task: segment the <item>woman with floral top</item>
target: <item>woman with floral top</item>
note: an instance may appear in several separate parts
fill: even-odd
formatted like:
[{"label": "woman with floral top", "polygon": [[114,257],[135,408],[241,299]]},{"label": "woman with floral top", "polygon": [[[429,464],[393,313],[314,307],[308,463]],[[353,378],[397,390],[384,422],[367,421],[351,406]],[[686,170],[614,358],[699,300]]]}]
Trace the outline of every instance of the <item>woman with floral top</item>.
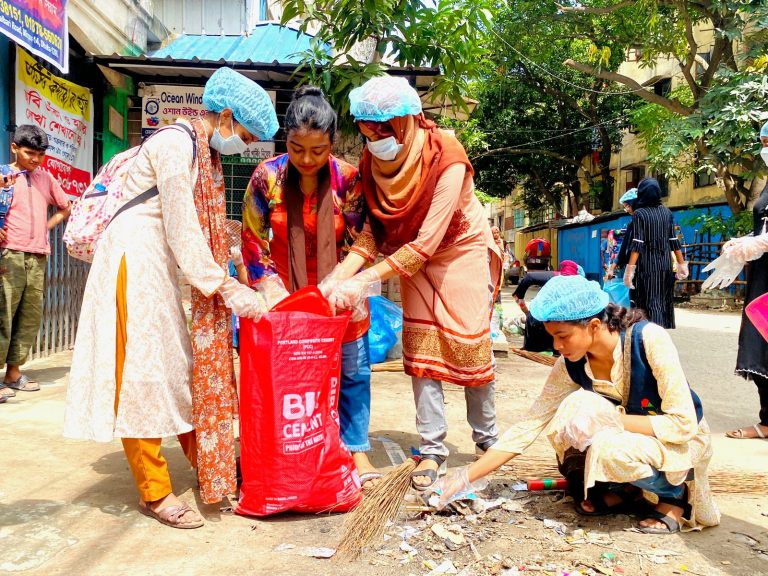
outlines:
[{"label": "woman with floral top", "polygon": [[[357,169],[330,154],[337,125],[337,116],[317,87],[305,86],[297,91],[286,113],[285,122],[287,153],[262,162],[255,170],[247,188],[243,208],[243,256],[251,285],[260,288],[274,300],[309,285],[316,285],[329,275],[363,227],[364,207]],[[371,488],[381,477],[370,462],[366,453],[371,447],[368,438],[370,411],[370,370],[368,340],[369,317],[366,313],[362,318],[353,317],[344,338],[339,403],[341,438],[352,453],[364,489]]]}]

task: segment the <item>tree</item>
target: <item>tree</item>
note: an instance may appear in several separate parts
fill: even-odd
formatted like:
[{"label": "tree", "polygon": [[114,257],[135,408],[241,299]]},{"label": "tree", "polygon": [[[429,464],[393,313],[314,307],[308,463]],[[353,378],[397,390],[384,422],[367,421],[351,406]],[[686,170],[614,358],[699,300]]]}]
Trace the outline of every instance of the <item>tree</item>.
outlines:
[{"label": "tree", "polygon": [[[565,65],[593,77],[619,83],[636,92],[647,104],[638,109],[633,118],[648,149],[650,164],[678,180],[697,171],[714,172],[723,188],[730,207],[736,215],[754,199],[760,167],[756,134],[761,121],[768,117],[768,92],[766,54],[768,47],[768,4],[762,0],[642,0],[635,2],[594,0],[560,4],[559,9],[575,31],[602,26],[606,33],[594,41],[598,54],[605,46],[640,47],[643,61],[650,66],[660,57],[675,59],[685,83],[684,87],[667,95],[660,95],[641,86],[634,80],[603,67],[599,61],[567,59]],[[703,58],[696,37],[697,27],[712,25],[714,42],[707,58]]]},{"label": "tree", "polygon": [[[563,67],[562,60],[572,57],[588,57],[592,44],[589,40],[575,36],[565,25],[555,5],[533,0],[513,0],[495,15],[493,31],[488,38],[488,60],[472,94],[479,102],[472,121],[459,132],[477,171],[476,182],[484,191],[497,196],[506,196],[514,186],[521,192],[522,203],[530,210],[535,211],[547,205],[559,207],[563,198],[569,199],[572,215],[587,203],[587,196],[595,196],[599,209],[606,211],[612,209],[614,181],[610,168],[610,154],[620,146],[631,98],[619,91],[617,86],[598,79],[587,81],[578,73]],[[593,175],[584,157],[592,157],[597,168]],[[585,176],[589,190],[581,190],[580,175]],[[617,68],[621,60],[615,57],[608,64]]]},{"label": "tree", "polygon": [[[309,81],[322,85],[332,104],[343,116],[349,111],[348,92],[372,76],[383,73],[386,68],[383,62],[386,58],[401,67],[438,67],[441,73],[431,88],[431,96],[438,101],[447,101],[454,105],[463,105],[468,85],[485,59],[484,35],[491,23],[493,2],[489,0],[437,0],[433,4],[415,0],[282,0],[284,24],[298,16],[303,18],[300,28],[306,32],[317,29],[313,47],[303,55],[303,71]],[[360,55],[360,47],[369,44],[372,49],[370,58]]]}]

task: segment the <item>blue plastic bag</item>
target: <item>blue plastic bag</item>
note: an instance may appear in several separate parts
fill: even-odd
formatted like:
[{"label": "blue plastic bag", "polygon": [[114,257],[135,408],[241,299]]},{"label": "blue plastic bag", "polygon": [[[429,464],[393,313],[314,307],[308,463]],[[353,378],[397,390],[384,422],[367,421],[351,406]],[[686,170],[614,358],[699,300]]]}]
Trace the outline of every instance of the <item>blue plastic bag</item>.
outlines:
[{"label": "blue plastic bag", "polygon": [[373,296],[369,298],[370,314],[370,328],[368,334],[370,362],[374,364],[386,361],[388,352],[398,340],[399,334],[402,330],[402,309],[398,306],[383,296]]},{"label": "blue plastic bag", "polygon": [[631,304],[629,289],[623,284],[623,278],[615,277],[606,281],[603,286],[603,290],[609,295],[610,301],[620,306],[627,308],[629,308]]}]

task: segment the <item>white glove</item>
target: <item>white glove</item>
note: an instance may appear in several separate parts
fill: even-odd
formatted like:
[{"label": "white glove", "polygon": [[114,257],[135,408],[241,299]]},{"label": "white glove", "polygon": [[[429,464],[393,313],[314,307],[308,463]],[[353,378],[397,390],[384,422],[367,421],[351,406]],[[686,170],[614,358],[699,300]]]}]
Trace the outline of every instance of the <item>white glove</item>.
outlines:
[{"label": "white glove", "polygon": [[604,281],[606,281],[614,278],[615,274],[614,273],[614,269],[613,267],[609,267],[606,271],[605,275],[604,276]]},{"label": "white glove", "polygon": [[430,490],[439,495],[439,500],[436,509],[441,510],[450,503],[465,498],[468,494],[480,491],[486,488],[489,482],[486,478],[480,478],[473,483],[469,481],[468,465],[453,471],[439,479]]},{"label": "white glove", "polygon": [[238,246],[234,246],[230,248],[230,257],[235,266],[239,266],[244,264],[241,248]]},{"label": "white glove", "polygon": [[755,236],[750,235],[732,239],[725,243],[722,250],[722,254],[729,254],[732,259],[744,262],[751,261],[759,258],[766,252],[768,252],[768,233]]},{"label": "white glove", "polygon": [[683,280],[689,277],[689,268],[687,262],[683,262],[681,263],[677,263],[677,270],[675,275],[677,280]]},{"label": "white glove", "polygon": [[339,262],[333,269],[318,285],[318,288],[322,294],[327,299],[329,299],[334,289],[342,280],[340,277],[341,265]]},{"label": "white glove", "polygon": [[259,294],[264,298],[268,310],[271,309],[281,301],[289,296],[290,294],[284,285],[280,277],[276,274],[271,274],[265,276],[255,287]]},{"label": "white glove", "polygon": [[239,317],[247,317],[255,320],[259,320],[267,310],[266,302],[260,294],[249,287],[241,284],[231,277],[228,277],[218,291],[224,300],[226,306],[232,310],[233,314]]},{"label": "white glove", "polygon": [[730,285],[739,275],[744,265],[744,260],[735,256],[731,251],[725,252],[725,246],[723,254],[705,267],[702,272],[714,271],[702,284],[702,291],[704,291],[716,288],[722,289]]},{"label": "white glove", "polygon": [[623,279],[624,285],[629,289],[635,289],[633,282],[636,270],[636,265],[627,265],[625,271]]},{"label": "white glove", "polygon": [[334,311],[341,309],[348,309],[353,311],[353,320],[357,320],[365,316],[366,312],[366,307],[365,305],[367,297],[377,295],[381,293],[381,282],[379,274],[372,268],[371,268],[357,274],[351,278],[339,282],[333,289],[328,299]]}]

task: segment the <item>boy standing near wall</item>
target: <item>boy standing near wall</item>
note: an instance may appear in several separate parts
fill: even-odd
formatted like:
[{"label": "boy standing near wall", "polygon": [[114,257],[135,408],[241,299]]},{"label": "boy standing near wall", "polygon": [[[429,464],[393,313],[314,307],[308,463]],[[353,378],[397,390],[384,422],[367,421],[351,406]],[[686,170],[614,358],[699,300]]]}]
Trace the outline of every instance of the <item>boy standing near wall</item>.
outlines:
[{"label": "boy standing near wall", "polygon": [[[6,372],[0,387],[0,397],[14,397],[17,391],[37,391],[40,386],[21,374],[20,367],[26,360],[37,333],[42,315],[43,293],[47,256],[50,252],[48,232],[68,217],[70,210],[70,200],[53,176],[39,168],[43,161],[49,144],[47,136],[43,130],[33,125],[20,125],[16,130],[11,146],[16,161],[9,165],[0,165],[0,283],[0,365],[6,364]],[[59,209],[51,218],[47,217],[49,204]]]}]

